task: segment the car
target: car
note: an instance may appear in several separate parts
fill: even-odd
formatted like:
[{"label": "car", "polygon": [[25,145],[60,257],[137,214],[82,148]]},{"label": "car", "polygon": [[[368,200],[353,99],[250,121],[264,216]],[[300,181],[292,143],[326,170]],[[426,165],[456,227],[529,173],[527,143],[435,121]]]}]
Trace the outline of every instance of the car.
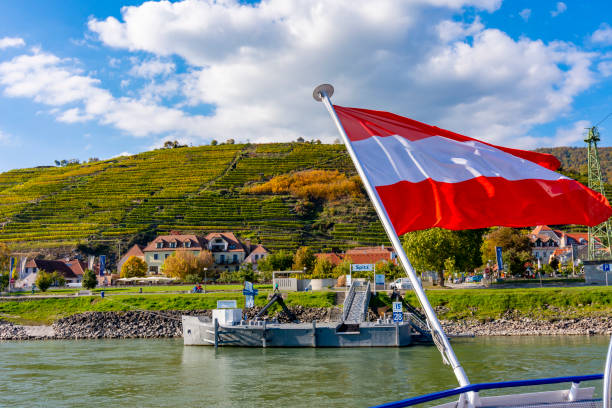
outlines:
[{"label": "car", "polygon": [[411,282],[409,278],[398,278],[398,279],[391,283],[390,286],[391,289],[398,289],[396,290],[405,289],[412,289],[413,287]]},{"label": "car", "polygon": [[466,282],[468,282],[477,283],[482,281],[483,277],[482,275],[473,275],[475,276],[470,276],[466,278]]}]

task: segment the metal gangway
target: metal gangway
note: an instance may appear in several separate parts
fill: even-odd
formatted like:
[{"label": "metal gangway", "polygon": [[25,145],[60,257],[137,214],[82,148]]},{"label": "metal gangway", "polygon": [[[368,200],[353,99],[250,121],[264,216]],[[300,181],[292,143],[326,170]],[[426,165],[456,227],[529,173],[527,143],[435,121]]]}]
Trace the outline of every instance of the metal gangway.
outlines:
[{"label": "metal gangway", "polygon": [[357,324],[366,321],[369,302],[371,294],[370,287],[370,282],[368,282],[364,285],[357,281],[353,281],[343,303],[343,311],[342,320],[343,322]]}]

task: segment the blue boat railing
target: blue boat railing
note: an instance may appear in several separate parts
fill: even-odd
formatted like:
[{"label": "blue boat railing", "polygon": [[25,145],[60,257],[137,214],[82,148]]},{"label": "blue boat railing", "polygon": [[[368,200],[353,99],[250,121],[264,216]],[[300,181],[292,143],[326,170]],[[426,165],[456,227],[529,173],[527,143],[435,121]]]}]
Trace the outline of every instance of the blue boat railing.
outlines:
[{"label": "blue boat railing", "polygon": [[419,404],[445,398],[470,392],[476,392],[485,390],[520,387],[564,383],[578,383],[586,381],[601,380],[604,378],[604,374],[593,374],[589,375],[558,377],[551,378],[497,382],[472,384],[465,386],[424,395],[393,402],[382,404],[371,408],[397,408],[413,406]]}]

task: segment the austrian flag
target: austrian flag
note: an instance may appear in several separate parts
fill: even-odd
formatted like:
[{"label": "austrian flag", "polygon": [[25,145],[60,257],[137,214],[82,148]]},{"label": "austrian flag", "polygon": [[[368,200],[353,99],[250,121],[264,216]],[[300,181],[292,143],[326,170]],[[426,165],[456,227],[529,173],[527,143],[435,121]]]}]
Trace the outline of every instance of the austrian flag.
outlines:
[{"label": "austrian flag", "polygon": [[354,150],[370,182],[375,189],[398,235],[411,231],[437,227],[455,230],[499,226],[520,227],[544,224],[578,224],[594,226],[610,218],[612,210],[606,198],[581,184],[554,171],[561,165],[552,155],[501,147],[386,112],[334,106]]}]

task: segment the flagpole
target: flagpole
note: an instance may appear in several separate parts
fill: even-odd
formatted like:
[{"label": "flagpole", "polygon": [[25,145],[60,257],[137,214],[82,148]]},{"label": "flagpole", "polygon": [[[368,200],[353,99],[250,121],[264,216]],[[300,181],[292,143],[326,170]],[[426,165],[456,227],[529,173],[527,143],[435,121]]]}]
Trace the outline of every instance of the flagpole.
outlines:
[{"label": "flagpole", "polygon": [[[451,365],[460,386],[465,386],[470,384],[468,379],[452,348],[450,343],[419,281],[415,271],[403,249],[402,245],[385,209],[382,205],[378,194],[372,185],[356,155],[348,137],[339,119],[330,99],[335,89],[329,83],[317,86],[313,93],[314,99],[324,104],[337,127],[351,158],[382,223],[391,242],[412,284],[414,290],[425,312],[431,328],[434,341],[438,340],[441,344],[440,350],[443,360]],[[470,393],[472,402],[477,398],[474,394]]]}]

